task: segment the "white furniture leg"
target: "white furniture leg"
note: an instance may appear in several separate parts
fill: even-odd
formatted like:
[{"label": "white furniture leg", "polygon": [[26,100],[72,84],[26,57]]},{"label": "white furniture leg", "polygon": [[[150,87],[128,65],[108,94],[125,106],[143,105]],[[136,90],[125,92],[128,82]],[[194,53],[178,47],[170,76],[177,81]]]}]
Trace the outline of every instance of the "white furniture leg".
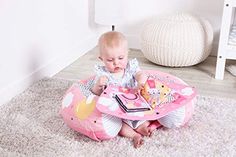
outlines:
[{"label": "white furniture leg", "polygon": [[223,14],[222,18],[222,22],[221,26],[219,43],[217,59],[216,67],[215,78],[218,79],[223,80],[224,76],[225,67],[226,59],[234,59],[236,56],[236,49],[234,50],[231,49],[228,43],[231,26],[233,24],[235,13],[236,4],[236,0],[225,0],[224,3]]},{"label": "white furniture leg", "polygon": [[215,77],[216,79],[223,80],[224,76],[225,67],[226,59],[224,57],[220,56],[219,55],[217,59],[216,72]]}]

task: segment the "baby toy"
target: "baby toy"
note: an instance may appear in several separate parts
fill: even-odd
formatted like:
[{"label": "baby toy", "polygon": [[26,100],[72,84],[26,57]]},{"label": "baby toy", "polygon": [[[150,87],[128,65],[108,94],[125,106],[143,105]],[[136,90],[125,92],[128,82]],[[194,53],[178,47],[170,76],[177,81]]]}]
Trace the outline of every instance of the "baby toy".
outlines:
[{"label": "baby toy", "polygon": [[99,97],[91,93],[89,89],[90,89],[93,81],[93,77],[89,78],[89,79],[75,83],[69,88],[64,96],[60,113],[63,118],[64,122],[71,128],[76,131],[89,137],[97,141],[113,138],[117,135],[121,128],[122,123],[120,118],[105,114],[101,112],[96,108],[96,104]]},{"label": "baby toy", "polygon": [[[97,96],[91,93],[90,89],[93,85],[94,77],[85,80],[79,81],[71,86],[67,91],[64,96],[60,113],[64,121],[70,128],[95,140],[99,141],[113,138],[117,135],[121,128],[122,124],[121,118],[133,120],[140,120],[144,119],[149,120],[158,120],[160,124],[167,128],[180,127],[187,123],[192,116],[196,99],[196,92],[194,88],[187,85],[185,82],[178,78],[169,74],[158,71],[145,71],[150,76],[143,89],[138,96],[141,95],[143,100],[150,105],[149,109],[141,112],[125,112],[120,106],[114,96],[117,94],[125,93],[128,99],[138,99],[135,94],[132,93],[132,90],[126,88],[110,86],[103,92],[101,96]],[[132,107],[133,103],[129,101],[128,107]],[[136,103],[139,107],[143,103]]]},{"label": "baby toy", "polygon": [[148,78],[148,79],[144,85],[144,87],[145,88],[141,89],[140,93],[145,100],[150,104],[153,109],[157,106],[156,105],[163,103],[168,101],[168,99],[167,99],[171,91],[171,88],[170,88],[166,85],[165,84],[160,82],[159,80],[155,80],[154,78]]}]

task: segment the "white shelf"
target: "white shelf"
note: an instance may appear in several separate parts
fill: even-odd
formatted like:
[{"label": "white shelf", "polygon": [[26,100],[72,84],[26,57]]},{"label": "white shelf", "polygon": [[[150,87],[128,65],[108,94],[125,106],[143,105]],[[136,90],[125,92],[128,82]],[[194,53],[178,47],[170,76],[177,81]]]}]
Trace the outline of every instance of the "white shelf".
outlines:
[{"label": "white shelf", "polygon": [[225,0],[224,3],[223,13],[222,20],[220,35],[219,45],[217,58],[216,71],[215,78],[218,79],[223,80],[224,77],[225,65],[227,59],[236,59],[236,25],[234,25],[235,15],[236,4],[236,0]]}]

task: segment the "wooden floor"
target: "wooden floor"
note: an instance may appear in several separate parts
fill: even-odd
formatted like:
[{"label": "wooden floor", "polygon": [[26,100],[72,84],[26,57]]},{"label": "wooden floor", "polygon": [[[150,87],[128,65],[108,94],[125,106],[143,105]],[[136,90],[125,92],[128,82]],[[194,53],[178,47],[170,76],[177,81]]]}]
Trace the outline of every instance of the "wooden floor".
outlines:
[{"label": "wooden floor", "polygon": [[[209,57],[203,62],[197,65],[188,67],[180,68],[175,68],[160,66],[152,63],[145,58],[140,50],[131,49],[129,55],[130,58],[137,58],[140,64],[140,67],[144,70],[158,70],[169,73],[180,78],[190,85],[196,87],[199,95],[220,97],[231,98],[236,99],[236,77],[232,75],[226,71],[225,74],[224,80],[218,80],[214,79],[216,61],[216,57]],[[98,54],[97,48],[95,48],[81,57],[72,64],[55,75],[54,78],[59,78],[68,79],[72,80],[85,79],[94,74],[93,72],[94,64],[98,63],[98,64],[102,63],[97,59],[97,52]],[[227,64],[236,64],[236,61],[227,61]]]}]

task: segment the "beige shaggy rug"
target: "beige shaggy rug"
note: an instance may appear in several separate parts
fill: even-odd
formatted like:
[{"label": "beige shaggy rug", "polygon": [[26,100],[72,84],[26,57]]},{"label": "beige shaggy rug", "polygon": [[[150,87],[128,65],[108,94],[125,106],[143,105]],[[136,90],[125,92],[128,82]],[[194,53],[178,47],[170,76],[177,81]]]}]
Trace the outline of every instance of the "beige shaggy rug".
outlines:
[{"label": "beige shaggy rug", "polygon": [[215,98],[199,96],[196,106],[194,115],[190,122],[184,127],[176,129],[165,129],[163,128],[156,130],[151,138],[145,138],[145,143],[140,149],[134,149],[131,140],[126,138],[118,137],[107,141],[99,142],[94,141],[72,130],[66,126],[58,113],[63,95],[66,90],[72,83],[71,81],[55,79],[43,79],[32,86],[24,92],[10,101],[9,103],[0,106],[0,156],[36,156],[43,157],[47,156],[51,157],[55,156],[60,157],[96,157],[106,157],[119,156],[126,157],[131,156],[135,157],[154,156],[168,157],[179,156],[226,156],[236,156],[236,100],[230,100]]},{"label": "beige shaggy rug", "polygon": [[230,65],[226,67],[226,70],[230,72],[232,75],[236,76],[236,65],[234,64],[235,65]]}]

